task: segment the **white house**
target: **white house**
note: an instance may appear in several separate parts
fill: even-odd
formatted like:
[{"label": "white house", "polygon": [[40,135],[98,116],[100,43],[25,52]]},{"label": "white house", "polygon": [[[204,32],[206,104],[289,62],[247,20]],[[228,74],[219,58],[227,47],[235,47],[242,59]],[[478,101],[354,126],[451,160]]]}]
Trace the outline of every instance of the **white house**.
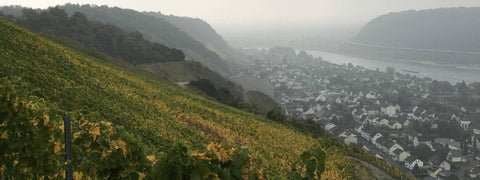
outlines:
[{"label": "white house", "polygon": [[378,149],[385,153],[388,153],[389,149],[394,143],[390,140],[384,137],[381,137],[376,140],[375,145]]},{"label": "white house", "polygon": [[396,107],[392,105],[388,106],[386,109],[385,107],[385,111],[384,113],[389,116],[391,117],[396,115],[396,111],[397,111]]},{"label": "white house", "polygon": [[404,132],[404,133],[406,136],[408,140],[413,142],[415,137],[419,136],[420,135],[422,134],[410,129],[406,129]]},{"label": "white house", "polygon": [[374,99],[378,98],[374,95],[370,93],[369,92],[366,96],[365,94],[365,98],[370,99]]},{"label": "white house", "polygon": [[378,145],[376,143],[377,139],[383,136],[382,134],[378,133],[376,133],[373,137],[371,141],[374,145]]},{"label": "white house", "polygon": [[335,127],[336,127],[336,125],[332,123],[329,123],[325,125],[324,128],[326,131],[329,131]]},{"label": "white house", "polygon": [[355,144],[357,144],[357,138],[355,134],[351,134],[349,135],[344,139],[344,143],[348,145]]},{"label": "white house", "polygon": [[435,138],[435,142],[436,142],[443,145],[448,145],[448,148],[451,150],[459,150],[461,145],[461,143],[457,141],[453,140],[455,139],[441,138]]},{"label": "white house", "polygon": [[398,144],[396,143],[390,147],[388,153],[393,156],[394,155],[394,151],[398,149],[402,150],[403,151],[404,151],[403,147],[402,147]]},{"label": "white house", "polygon": [[471,121],[463,120],[460,121],[460,126],[465,129],[468,129],[470,124],[471,124]]},{"label": "white house", "polygon": [[362,126],[359,127],[357,132],[359,132],[361,136],[362,137],[368,141],[370,141],[371,142],[373,134],[375,134],[372,128],[369,128],[367,125],[367,128],[365,128]]},{"label": "white house", "polygon": [[452,114],[451,119],[452,120],[458,121],[461,119],[459,117],[454,114]]},{"label": "white house", "polygon": [[398,161],[403,162],[409,157],[411,156],[411,154],[405,151],[401,153],[398,158]]},{"label": "white house", "polygon": [[432,150],[432,147],[431,140],[422,135],[421,135],[414,137],[413,143],[414,147],[416,147],[420,144],[424,144],[431,148]]},{"label": "white house", "polygon": [[480,177],[480,167],[475,167],[471,169],[470,168],[469,174],[470,178],[476,179]]},{"label": "white house", "polygon": [[438,166],[445,170],[450,171],[451,167],[451,165],[446,161],[444,161]]},{"label": "white house", "polygon": [[466,162],[466,160],[464,156],[462,155],[460,151],[456,150],[452,150],[448,153],[447,157],[447,161],[448,160],[451,162],[457,163],[458,162]]},{"label": "white house", "polygon": [[388,125],[389,128],[392,129],[402,129],[402,124],[397,121],[390,121]]},{"label": "white house", "polygon": [[423,167],[423,161],[422,161],[417,158],[410,156],[412,157],[408,157],[404,162],[405,162],[405,167],[406,167],[412,171],[416,164],[419,168]]},{"label": "white house", "polygon": [[379,124],[378,119],[379,118],[375,118],[367,117],[365,121],[370,125],[377,126]]},{"label": "white house", "polygon": [[382,126],[389,127],[389,120],[385,119],[381,119],[383,120],[380,120],[378,124],[380,125],[378,126]]},{"label": "white house", "polygon": [[392,154],[389,155],[392,155],[393,158],[392,159],[396,161],[399,161],[399,158],[400,156],[404,151],[400,149],[397,149],[393,151]]},{"label": "white house", "polygon": [[318,101],[325,102],[326,100],[326,98],[322,95],[320,95],[316,97],[315,101],[318,102]]},{"label": "white house", "polygon": [[396,106],[395,104],[395,108],[397,112],[401,111],[401,106],[397,104]]}]

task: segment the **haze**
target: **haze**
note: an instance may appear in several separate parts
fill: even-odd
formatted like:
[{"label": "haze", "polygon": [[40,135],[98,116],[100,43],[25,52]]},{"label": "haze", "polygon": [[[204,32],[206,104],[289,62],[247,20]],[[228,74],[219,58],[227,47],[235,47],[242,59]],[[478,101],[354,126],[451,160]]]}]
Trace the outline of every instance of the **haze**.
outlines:
[{"label": "haze", "polygon": [[214,29],[233,45],[245,46],[239,43],[244,41],[255,42],[266,42],[266,44],[289,45],[300,38],[308,38],[317,40],[324,39],[346,39],[352,36],[366,23],[377,16],[397,11],[428,9],[446,7],[469,7],[480,6],[480,0],[361,0],[301,0],[297,1],[285,0],[171,0],[106,0],[102,1],[94,0],[53,0],[49,1],[31,0],[1,0],[0,5],[21,5],[26,7],[41,8],[69,3],[80,4],[90,4],[114,6],[142,11],[154,11],[169,15],[194,17],[202,19],[212,25]]},{"label": "haze", "polygon": [[44,8],[51,6],[68,3],[91,4],[115,6],[134,9],[142,11],[159,11],[165,14],[170,14],[181,16],[197,17],[205,20],[211,24],[215,25],[230,24],[254,25],[259,24],[281,24],[285,23],[308,24],[337,24],[364,23],[377,16],[388,12],[415,9],[424,9],[444,7],[455,7],[462,6],[467,7],[476,6],[480,6],[480,1],[476,0],[366,0],[301,0],[297,1],[285,0],[204,0],[200,1],[196,0],[138,0],[134,1],[126,0],[107,0],[103,1],[87,0],[52,0],[48,1],[30,0],[10,0],[5,1],[0,1],[0,5],[11,5],[18,4],[24,6],[36,8]]}]

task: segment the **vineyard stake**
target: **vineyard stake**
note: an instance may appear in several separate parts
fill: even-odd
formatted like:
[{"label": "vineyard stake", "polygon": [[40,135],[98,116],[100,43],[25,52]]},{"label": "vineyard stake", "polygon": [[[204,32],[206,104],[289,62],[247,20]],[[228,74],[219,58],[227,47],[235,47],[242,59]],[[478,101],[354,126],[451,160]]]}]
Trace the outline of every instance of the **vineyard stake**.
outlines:
[{"label": "vineyard stake", "polygon": [[66,179],[68,180],[72,180],[73,178],[73,176],[71,162],[71,120],[69,116],[64,116],[64,120],[65,138],[65,161],[68,162],[70,161],[70,162],[67,166],[66,173]]}]

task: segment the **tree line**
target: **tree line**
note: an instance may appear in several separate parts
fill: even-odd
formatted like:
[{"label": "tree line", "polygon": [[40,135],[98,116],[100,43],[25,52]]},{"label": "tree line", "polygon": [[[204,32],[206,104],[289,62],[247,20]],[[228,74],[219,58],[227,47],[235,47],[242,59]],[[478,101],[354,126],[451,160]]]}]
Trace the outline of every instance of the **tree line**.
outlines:
[{"label": "tree line", "polygon": [[185,55],[181,50],[170,48],[162,44],[157,43],[153,43],[147,40],[138,32],[127,32],[112,24],[104,24],[97,22],[88,20],[84,14],[76,12],[69,18],[64,9],[56,7],[40,11],[32,9],[22,9],[23,16],[19,17],[7,16],[10,20],[35,32],[41,33],[47,36],[52,36],[56,38],[72,40],[62,42],[73,43],[72,41],[79,43],[83,46],[106,54],[113,57],[122,59],[129,63],[136,64],[176,61],[184,61]]}]

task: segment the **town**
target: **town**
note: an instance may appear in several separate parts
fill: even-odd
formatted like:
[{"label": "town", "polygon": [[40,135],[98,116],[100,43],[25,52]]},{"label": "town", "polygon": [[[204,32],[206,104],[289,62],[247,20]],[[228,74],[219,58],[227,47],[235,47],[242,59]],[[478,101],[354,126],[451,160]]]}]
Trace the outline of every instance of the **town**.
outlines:
[{"label": "town", "polygon": [[274,88],[274,98],[281,106],[285,114],[303,119],[311,119],[323,125],[325,130],[348,145],[360,147],[371,154],[419,178],[430,179],[473,179],[480,178],[480,139],[480,83],[471,83],[459,82],[453,85],[446,81],[439,81],[428,78],[420,78],[415,76],[416,72],[405,70],[398,72],[393,68],[371,70],[350,64],[336,65],[323,60],[319,57],[315,58],[303,51],[297,53],[294,49],[287,47],[275,47],[268,49],[243,49],[243,53],[249,57],[251,64],[242,69],[242,73],[261,79],[267,79]]}]

